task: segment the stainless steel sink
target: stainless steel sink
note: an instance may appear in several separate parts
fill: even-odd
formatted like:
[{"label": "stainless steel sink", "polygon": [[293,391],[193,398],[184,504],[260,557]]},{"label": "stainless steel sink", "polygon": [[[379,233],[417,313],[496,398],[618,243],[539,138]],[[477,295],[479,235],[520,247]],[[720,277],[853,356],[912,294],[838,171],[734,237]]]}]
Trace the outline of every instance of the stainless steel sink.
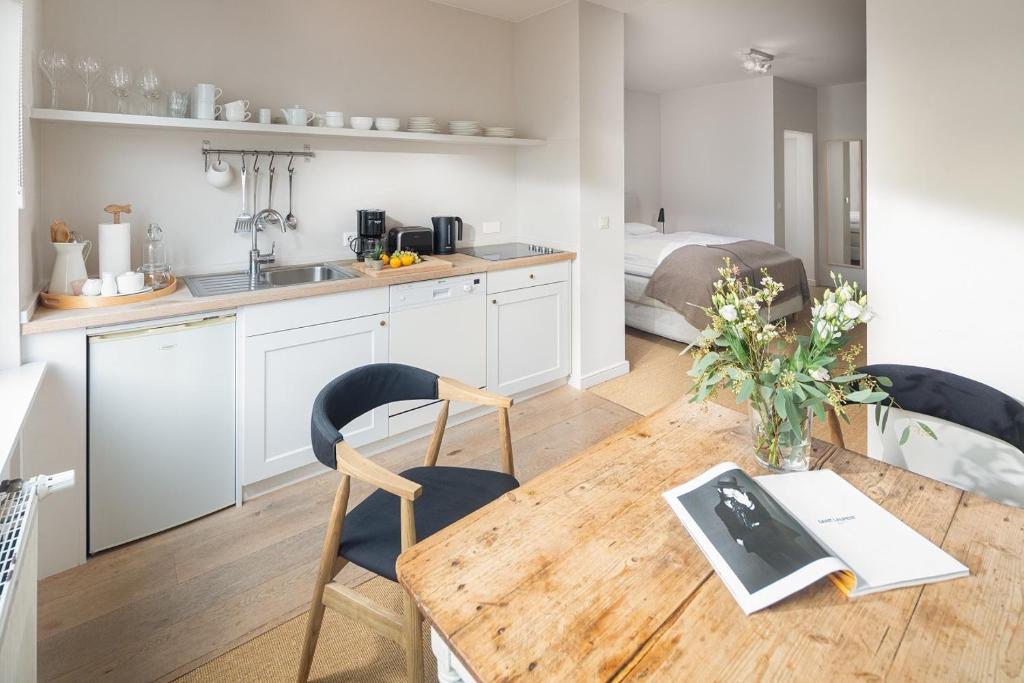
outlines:
[{"label": "stainless steel sink", "polygon": [[344,280],[359,277],[355,272],[330,264],[314,264],[316,265],[290,266],[264,269],[256,286],[251,286],[247,272],[234,272],[193,276],[183,278],[193,296],[203,297],[238,293],[248,291],[291,286],[318,282]]}]

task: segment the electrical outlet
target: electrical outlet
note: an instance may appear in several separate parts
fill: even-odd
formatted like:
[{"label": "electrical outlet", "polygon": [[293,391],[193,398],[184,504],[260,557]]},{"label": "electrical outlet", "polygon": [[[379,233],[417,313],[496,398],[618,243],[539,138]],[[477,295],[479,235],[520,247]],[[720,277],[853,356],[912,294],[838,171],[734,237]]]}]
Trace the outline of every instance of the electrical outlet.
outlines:
[{"label": "electrical outlet", "polygon": [[352,241],[357,237],[357,232],[343,232],[343,242],[345,247],[348,247]]},{"label": "electrical outlet", "polygon": [[482,224],[482,232],[486,234],[489,233],[497,233],[501,231],[501,225],[500,221],[484,221]]},{"label": "electrical outlet", "polygon": [[609,216],[601,216],[599,219],[599,228],[602,230],[606,230],[610,229],[610,220]]}]

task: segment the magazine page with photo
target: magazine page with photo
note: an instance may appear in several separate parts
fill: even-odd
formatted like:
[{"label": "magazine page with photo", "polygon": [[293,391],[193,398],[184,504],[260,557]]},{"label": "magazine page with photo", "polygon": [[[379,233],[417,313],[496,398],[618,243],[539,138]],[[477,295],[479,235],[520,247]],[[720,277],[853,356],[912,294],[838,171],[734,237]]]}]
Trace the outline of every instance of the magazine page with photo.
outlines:
[{"label": "magazine page with photo", "polygon": [[732,463],[723,463],[663,495],[723,582],[747,615],[770,605],[828,575],[843,592],[853,597],[883,590],[967,576],[967,568],[906,525],[833,472],[822,470],[752,478]]}]

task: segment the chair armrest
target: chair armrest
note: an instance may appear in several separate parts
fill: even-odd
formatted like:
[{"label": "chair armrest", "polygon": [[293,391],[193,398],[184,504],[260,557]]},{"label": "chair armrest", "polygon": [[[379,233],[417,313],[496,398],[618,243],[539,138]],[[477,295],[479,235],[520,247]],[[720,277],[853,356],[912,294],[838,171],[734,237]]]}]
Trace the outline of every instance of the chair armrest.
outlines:
[{"label": "chair armrest", "polygon": [[438,395],[439,399],[464,401],[479,405],[503,408],[508,408],[514,403],[511,398],[479,389],[450,378],[438,377]]},{"label": "chair armrest", "polygon": [[363,456],[342,440],[336,444],[336,453],[337,469],[341,472],[361,481],[368,483],[401,498],[412,501],[419,497],[422,490],[422,486],[384,468]]}]

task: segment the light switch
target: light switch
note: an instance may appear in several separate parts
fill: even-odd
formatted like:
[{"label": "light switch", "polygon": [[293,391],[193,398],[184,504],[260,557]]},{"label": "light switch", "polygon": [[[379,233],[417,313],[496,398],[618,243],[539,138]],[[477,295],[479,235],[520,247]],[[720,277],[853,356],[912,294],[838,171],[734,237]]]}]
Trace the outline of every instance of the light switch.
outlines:
[{"label": "light switch", "polygon": [[610,220],[609,216],[601,216],[599,220],[599,225],[600,229],[605,230],[610,229]]},{"label": "light switch", "polygon": [[486,234],[489,233],[498,233],[501,229],[501,225],[500,221],[484,221],[482,224],[482,232]]}]

